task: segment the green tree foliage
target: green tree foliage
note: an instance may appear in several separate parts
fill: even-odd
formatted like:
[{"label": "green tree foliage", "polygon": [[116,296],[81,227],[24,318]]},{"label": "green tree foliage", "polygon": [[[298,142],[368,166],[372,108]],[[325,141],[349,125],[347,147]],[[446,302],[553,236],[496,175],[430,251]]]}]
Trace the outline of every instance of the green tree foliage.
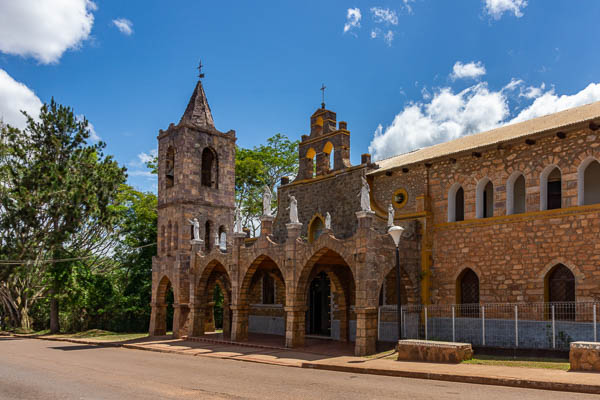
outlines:
[{"label": "green tree foliage", "polygon": [[259,228],[259,220],[262,213],[262,195],[264,186],[267,185],[274,194],[273,199],[273,209],[276,210],[277,201],[276,190],[281,178],[287,176],[296,176],[298,169],[298,157],[297,153],[298,141],[291,141],[284,135],[279,133],[266,140],[266,144],[256,146],[251,149],[237,148],[236,157],[236,178],[235,182],[236,196],[236,206],[241,210],[243,226],[250,229],[254,236]]}]

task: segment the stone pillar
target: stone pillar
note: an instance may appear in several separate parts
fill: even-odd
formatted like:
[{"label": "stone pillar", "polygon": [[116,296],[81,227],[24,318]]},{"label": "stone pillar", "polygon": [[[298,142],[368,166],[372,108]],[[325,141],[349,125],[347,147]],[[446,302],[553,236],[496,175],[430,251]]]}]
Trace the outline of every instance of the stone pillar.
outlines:
[{"label": "stone pillar", "polygon": [[294,240],[300,236],[300,234],[302,227],[302,223],[288,223],[286,224],[287,232],[288,236],[287,234],[288,239]]},{"label": "stone pillar", "polygon": [[189,332],[188,329],[189,327],[187,323],[188,322],[189,308],[187,304],[174,304],[173,331],[173,335],[178,338],[185,336],[188,336]]},{"label": "stone pillar", "polygon": [[357,318],[356,323],[356,331],[355,354],[357,356],[364,356],[376,353],[377,327],[377,307],[363,307],[355,309]]},{"label": "stone pillar", "polygon": [[208,303],[207,303],[205,308],[204,331],[207,332],[213,332],[215,331],[214,310],[214,302],[210,302]]},{"label": "stone pillar", "polygon": [[262,236],[266,236],[272,234],[273,229],[272,228],[273,224],[274,216],[270,216],[264,215],[261,218],[261,230],[260,235]]},{"label": "stone pillar", "polygon": [[339,330],[340,335],[339,340],[342,342],[347,342],[348,340],[348,309],[346,306],[342,306],[337,309],[337,311],[340,323],[340,332]]},{"label": "stone pillar", "polygon": [[228,303],[224,303],[223,306],[223,337],[226,338],[230,338],[231,336],[231,310]]},{"label": "stone pillar", "polygon": [[375,216],[375,212],[371,211],[359,211],[355,213],[357,217],[358,221],[358,229],[370,229],[372,225],[373,217]]},{"label": "stone pillar", "polygon": [[149,336],[164,336],[166,333],[166,304],[162,305],[159,305],[155,303],[151,303],[151,318],[149,332]]},{"label": "stone pillar", "polygon": [[232,312],[232,317],[231,340],[234,341],[248,341],[248,320],[249,308],[246,306],[231,306]]},{"label": "stone pillar", "polygon": [[205,325],[204,321],[205,315],[205,311],[204,307],[200,306],[193,306],[190,310],[190,321],[191,319],[189,336],[196,337],[203,335],[205,331],[204,330]]},{"label": "stone pillar", "polygon": [[304,346],[305,333],[306,307],[304,306],[286,306],[284,309],[286,313],[286,347],[291,348]]}]

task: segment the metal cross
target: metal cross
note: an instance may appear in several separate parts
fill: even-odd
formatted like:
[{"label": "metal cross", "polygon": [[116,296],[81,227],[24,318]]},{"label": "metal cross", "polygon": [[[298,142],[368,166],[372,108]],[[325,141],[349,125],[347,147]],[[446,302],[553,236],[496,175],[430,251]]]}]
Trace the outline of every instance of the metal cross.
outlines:
[{"label": "metal cross", "polygon": [[199,63],[198,68],[197,68],[199,72],[199,76],[197,77],[201,78],[199,79],[204,78],[205,74],[201,72],[203,65],[200,59]]},{"label": "metal cross", "polygon": [[324,99],[324,94],[326,87],[323,83],[322,86],[320,89],[322,92],[322,106],[324,109],[325,104]]}]

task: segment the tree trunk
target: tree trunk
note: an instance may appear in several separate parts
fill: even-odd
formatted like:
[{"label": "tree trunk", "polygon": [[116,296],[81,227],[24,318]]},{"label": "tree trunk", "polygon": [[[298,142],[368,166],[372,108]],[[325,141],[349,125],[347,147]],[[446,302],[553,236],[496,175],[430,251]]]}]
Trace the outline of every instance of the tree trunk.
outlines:
[{"label": "tree trunk", "polygon": [[59,305],[58,300],[55,295],[56,293],[54,287],[52,287],[49,292],[51,297],[50,302],[50,333],[55,334],[60,333],[59,314]]}]

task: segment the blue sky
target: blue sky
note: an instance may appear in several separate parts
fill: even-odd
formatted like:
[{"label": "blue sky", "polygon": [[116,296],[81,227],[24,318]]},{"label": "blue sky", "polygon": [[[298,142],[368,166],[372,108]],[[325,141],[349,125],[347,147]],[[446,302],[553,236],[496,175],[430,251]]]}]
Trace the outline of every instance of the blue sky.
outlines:
[{"label": "blue sky", "polygon": [[279,1],[105,1],[73,0],[20,1],[0,0],[0,116],[11,125],[23,124],[16,110],[23,109],[33,112],[52,97],[90,119],[97,136],[107,143],[107,151],[130,169],[129,182],[141,190],[156,190],[155,178],[148,175],[140,160],[155,149],[158,130],[178,122],[196,82],[198,60],[205,64],[205,88],[218,130],[236,129],[239,146],[250,147],[279,132],[296,139],[309,130],[309,116],[321,103],[320,84],[325,83],[327,108],[337,112],[338,120],[346,120],[351,133],[351,159],[357,164],[362,153],[371,151],[376,159],[600,99],[600,54],[596,27],[600,16],[600,3],[596,0],[565,1],[543,0],[481,0],[305,1],[301,2]]}]

